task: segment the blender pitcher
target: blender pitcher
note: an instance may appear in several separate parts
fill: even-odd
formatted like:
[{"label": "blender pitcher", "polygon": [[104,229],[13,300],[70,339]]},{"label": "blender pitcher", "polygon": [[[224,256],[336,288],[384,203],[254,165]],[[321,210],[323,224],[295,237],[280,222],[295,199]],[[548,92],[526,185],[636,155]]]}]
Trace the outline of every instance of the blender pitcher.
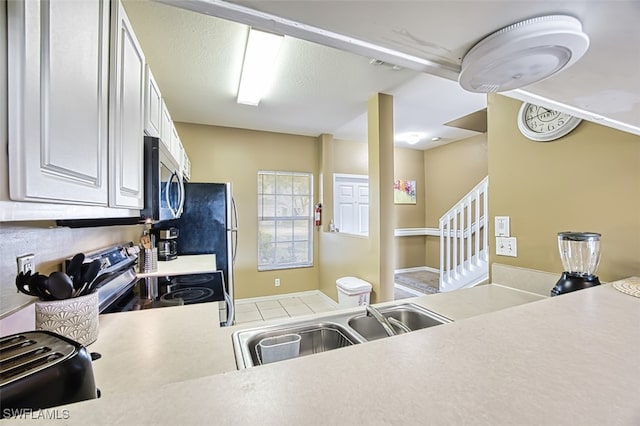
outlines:
[{"label": "blender pitcher", "polygon": [[601,234],[592,232],[560,232],[558,235],[558,246],[563,266],[565,270],[559,280],[551,291],[551,296],[554,296],[593,286],[600,285],[599,280],[595,273],[600,261],[600,240]]}]

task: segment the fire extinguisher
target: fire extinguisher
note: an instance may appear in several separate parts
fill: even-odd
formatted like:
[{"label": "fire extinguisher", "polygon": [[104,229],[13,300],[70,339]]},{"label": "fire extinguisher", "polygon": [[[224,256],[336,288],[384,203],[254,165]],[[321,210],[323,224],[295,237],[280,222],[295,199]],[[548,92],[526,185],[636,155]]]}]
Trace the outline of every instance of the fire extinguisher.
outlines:
[{"label": "fire extinguisher", "polygon": [[314,214],[314,220],[315,226],[321,226],[321,225],[322,205],[319,203],[315,205]]}]

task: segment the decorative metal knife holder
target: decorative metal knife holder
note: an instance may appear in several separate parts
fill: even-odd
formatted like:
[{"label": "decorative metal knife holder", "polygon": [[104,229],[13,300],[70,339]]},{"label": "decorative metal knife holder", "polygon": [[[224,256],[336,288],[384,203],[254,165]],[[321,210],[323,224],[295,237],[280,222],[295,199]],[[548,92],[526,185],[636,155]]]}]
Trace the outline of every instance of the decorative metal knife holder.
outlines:
[{"label": "decorative metal knife holder", "polygon": [[139,251],[138,258],[138,268],[139,272],[144,273],[156,272],[158,264],[158,252],[156,247],[151,249],[143,249]]}]

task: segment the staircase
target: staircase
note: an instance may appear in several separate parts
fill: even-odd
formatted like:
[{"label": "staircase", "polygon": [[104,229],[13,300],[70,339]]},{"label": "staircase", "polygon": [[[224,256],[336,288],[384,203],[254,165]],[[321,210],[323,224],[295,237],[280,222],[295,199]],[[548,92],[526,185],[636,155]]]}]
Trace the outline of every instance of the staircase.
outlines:
[{"label": "staircase", "polygon": [[439,286],[440,292],[446,292],[474,286],[488,279],[489,254],[487,225],[485,220],[488,216],[488,177],[486,177],[440,218],[439,224],[440,238],[440,279]]}]

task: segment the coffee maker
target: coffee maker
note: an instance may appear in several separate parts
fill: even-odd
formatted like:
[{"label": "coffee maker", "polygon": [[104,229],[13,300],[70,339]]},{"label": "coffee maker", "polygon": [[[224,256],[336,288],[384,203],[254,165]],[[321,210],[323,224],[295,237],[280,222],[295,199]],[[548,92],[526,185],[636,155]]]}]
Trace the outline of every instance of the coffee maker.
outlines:
[{"label": "coffee maker", "polygon": [[560,232],[558,235],[558,245],[563,266],[565,270],[559,280],[551,291],[551,296],[555,296],[590,287],[600,285],[599,278],[594,274],[600,262],[600,240],[601,234],[592,232]]},{"label": "coffee maker", "polygon": [[177,259],[177,247],[178,229],[174,227],[163,229],[154,229],[156,237],[158,252],[158,261],[167,261]]}]

